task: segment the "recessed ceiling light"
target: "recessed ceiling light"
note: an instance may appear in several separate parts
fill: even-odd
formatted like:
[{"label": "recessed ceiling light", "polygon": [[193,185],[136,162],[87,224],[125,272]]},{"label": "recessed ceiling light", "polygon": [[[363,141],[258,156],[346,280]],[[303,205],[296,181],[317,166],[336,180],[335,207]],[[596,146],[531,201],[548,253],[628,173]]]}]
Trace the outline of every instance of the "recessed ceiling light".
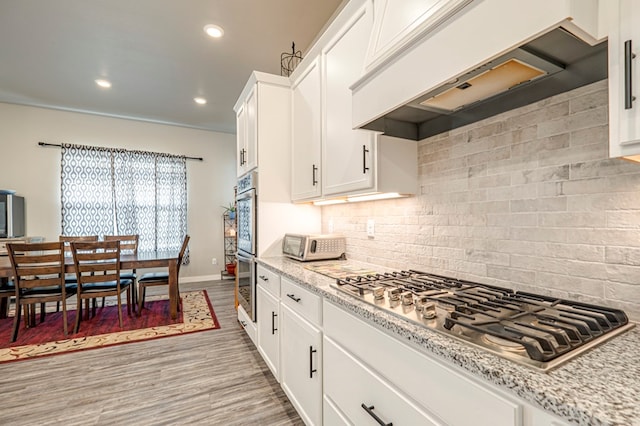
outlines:
[{"label": "recessed ceiling light", "polygon": [[199,97],[195,97],[194,100],[197,104],[203,105],[207,103],[207,100],[205,98]]},{"label": "recessed ceiling light", "polygon": [[214,38],[219,38],[223,36],[224,32],[222,28],[216,25],[210,24],[209,24],[204,27],[204,31],[210,36]]},{"label": "recessed ceiling light", "polygon": [[110,84],[112,83],[107,80],[103,79],[96,79],[95,82],[97,85],[103,88],[109,88],[113,85]]}]

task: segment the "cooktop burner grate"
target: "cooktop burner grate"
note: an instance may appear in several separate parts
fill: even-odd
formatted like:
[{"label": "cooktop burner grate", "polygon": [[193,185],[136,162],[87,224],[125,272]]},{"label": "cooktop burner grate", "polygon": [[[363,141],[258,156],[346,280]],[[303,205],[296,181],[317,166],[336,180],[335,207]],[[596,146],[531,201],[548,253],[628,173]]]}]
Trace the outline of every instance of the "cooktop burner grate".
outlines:
[{"label": "cooktop burner grate", "polygon": [[520,363],[545,371],[555,367],[587,349],[632,327],[624,311],[574,301],[559,299],[421,272],[412,270],[388,273],[346,277],[337,279],[335,287],[362,300],[429,328],[465,341]]}]

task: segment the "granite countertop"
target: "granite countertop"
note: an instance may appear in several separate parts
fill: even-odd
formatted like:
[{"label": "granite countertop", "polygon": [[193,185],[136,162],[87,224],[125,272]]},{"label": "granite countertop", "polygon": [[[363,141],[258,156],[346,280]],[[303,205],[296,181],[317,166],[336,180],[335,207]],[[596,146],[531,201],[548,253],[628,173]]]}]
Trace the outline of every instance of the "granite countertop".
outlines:
[{"label": "granite countertop", "polygon": [[[258,259],[258,263],[296,282],[372,323],[403,340],[462,368],[472,375],[482,379],[518,396],[532,404],[573,423],[584,425],[640,425],[640,327],[636,327],[592,349],[549,372],[539,372],[471,346],[450,337],[412,323],[337,291],[329,286],[336,280],[305,268],[306,264],[282,257],[267,257]],[[386,268],[349,261],[344,261],[349,267],[376,270],[383,273]],[[316,266],[322,262],[313,262]]]}]

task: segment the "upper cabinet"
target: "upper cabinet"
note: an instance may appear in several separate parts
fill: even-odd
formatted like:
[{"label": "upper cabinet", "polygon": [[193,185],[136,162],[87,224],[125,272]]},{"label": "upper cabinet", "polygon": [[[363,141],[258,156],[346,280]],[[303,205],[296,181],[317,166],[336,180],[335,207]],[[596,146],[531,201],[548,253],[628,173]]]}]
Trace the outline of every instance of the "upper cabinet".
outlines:
[{"label": "upper cabinet", "polygon": [[[395,150],[386,148],[395,139],[382,137],[375,132],[351,128],[352,111],[350,86],[363,72],[373,21],[373,1],[355,1],[361,6],[347,12],[348,19],[343,18],[338,27],[331,28],[320,40],[321,47],[312,61],[301,70],[297,70],[292,85],[293,112],[292,183],[292,200],[299,201],[344,198],[360,194],[376,194],[386,191],[403,194],[414,194],[417,187],[417,146],[415,142],[407,146],[401,140]],[[394,172],[401,169],[400,178]]]},{"label": "upper cabinet", "polygon": [[324,74],[325,110],[323,157],[324,171],[322,183],[324,196],[373,188],[375,171],[372,162],[374,157],[373,146],[375,133],[369,131],[353,130],[351,126],[351,91],[348,87],[362,74],[366,51],[373,21],[373,15],[370,7],[362,7],[328,45],[323,51],[325,72]]},{"label": "upper cabinet", "polygon": [[640,85],[640,77],[639,62],[635,54],[640,48],[640,3],[633,0],[620,0],[608,2],[609,34],[609,120],[610,142],[610,157],[623,157],[635,161],[640,161],[640,101],[636,99]]},{"label": "upper cabinet", "polygon": [[301,200],[320,197],[321,193],[321,125],[322,121],[321,100],[321,74],[320,59],[316,58],[298,79],[292,83],[292,137],[294,142],[292,146],[292,200]]},{"label": "upper cabinet", "polygon": [[257,167],[257,120],[256,116],[257,102],[257,86],[253,86],[245,100],[239,105],[236,113],[237,119],[237,175],[240,176]]},{"label": "upper cabinet", "polygon": [[[245,86],[234,108],[237,119],[237,175],[240,176],[257,167],[261,161],[269,161],[275,157],[278,164],[290,158],[291,112],[290,85],[288,78],[254,71]],[[288,181],[288,173],[282,173],[275,179]],[[288,160],[280,171],[288,172]],[[261,181],[265,175],[261,172]],[[290,193],[287,187],[286,194]]]}]

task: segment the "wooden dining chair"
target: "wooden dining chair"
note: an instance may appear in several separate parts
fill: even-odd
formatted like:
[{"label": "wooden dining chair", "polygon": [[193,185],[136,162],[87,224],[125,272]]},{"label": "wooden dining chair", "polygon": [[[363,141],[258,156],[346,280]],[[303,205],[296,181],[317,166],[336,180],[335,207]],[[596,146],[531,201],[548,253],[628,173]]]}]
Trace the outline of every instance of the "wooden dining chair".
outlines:
[{"label": "wooden dining chair", "polygon": [[[128,255],[126,254],[138,255],[139,235],[135,234],[130,235],[104,235],[104,241],[120,241],[120,249],[121,255]],[[136,282],[137,272],[134,268],[133,270],[121,270],[120,275],[121,279],[130,279],[132,282],[132,307],[135,311],[137,299],[137,289]],[[104,297],[101,305],[104,307]]]},{"label": "wooden dining chair", "polygon": [[[68,287],[65,283],[64,249],[62,242],[45,242],[41,243],[23,243],[7,244],[7,249],[13,269],[15,292],[15,312],[11,342],[17,339],[22,308],[24,307],[25,320],[35,316],[35,304],[41,304],[41,313],[40,322],[44,321],[45,315],[44,305],[48,302],[56,302],[62,304],[63,324],[63,331],[67,336],[67,316],[66,299],[74,294],[75,290]],[[36,325],[33,320],[29,325]]]},{"label": "wooden dining chair", "polygon": [[6,278],[0,278],[0,319],[7,319],[8,315],[10,303],[11,298],[14,297],[15,291],[15,287],[13,281]]},{"label": "wooden dining chair", "polygon": [[[141,278],[138,279],[138,288],[139,292],[138,301],[138,308],[137,315],[140,316],[144,304],[146,289],[146,287],[168,285],[169,283],[169,273],[164,271],[160,272],[152,272],[144,274]],[[187,249],[190,237],[189,235],[185,235],[177,260],[177,273],[179,277],[179,271]],[[178,309],[180,309],[180,305],[179,284],[177,290]]]},{"label": "wooden dining chair", "polygon": [[[71,246],[70,243],[75,241],[78,242],[92,242],[100,240],[98,235],[78,235],[74,236],[66,235],[60,235],[58,240],[64,244],[64,252],[66,257],[72,258]],[[75,273],[66,274],[65,281],[68,283],[76,283],[77,281]]]},{"label": "wooden dining chair", "polygon": [[[117,296],[119,327],[123,327],[121,294],[126,290],[127,298],[127,311],[131,316],[131,280],[120,278],[120,242],[116,241],[76,242],[71,242],[71,249],[78,280],[77,295],[77,311],[74,333],[78,332],[82,315],[82,301],[94,300],[99,297]],[[88,311],[88,302],[86,307]]]}]

